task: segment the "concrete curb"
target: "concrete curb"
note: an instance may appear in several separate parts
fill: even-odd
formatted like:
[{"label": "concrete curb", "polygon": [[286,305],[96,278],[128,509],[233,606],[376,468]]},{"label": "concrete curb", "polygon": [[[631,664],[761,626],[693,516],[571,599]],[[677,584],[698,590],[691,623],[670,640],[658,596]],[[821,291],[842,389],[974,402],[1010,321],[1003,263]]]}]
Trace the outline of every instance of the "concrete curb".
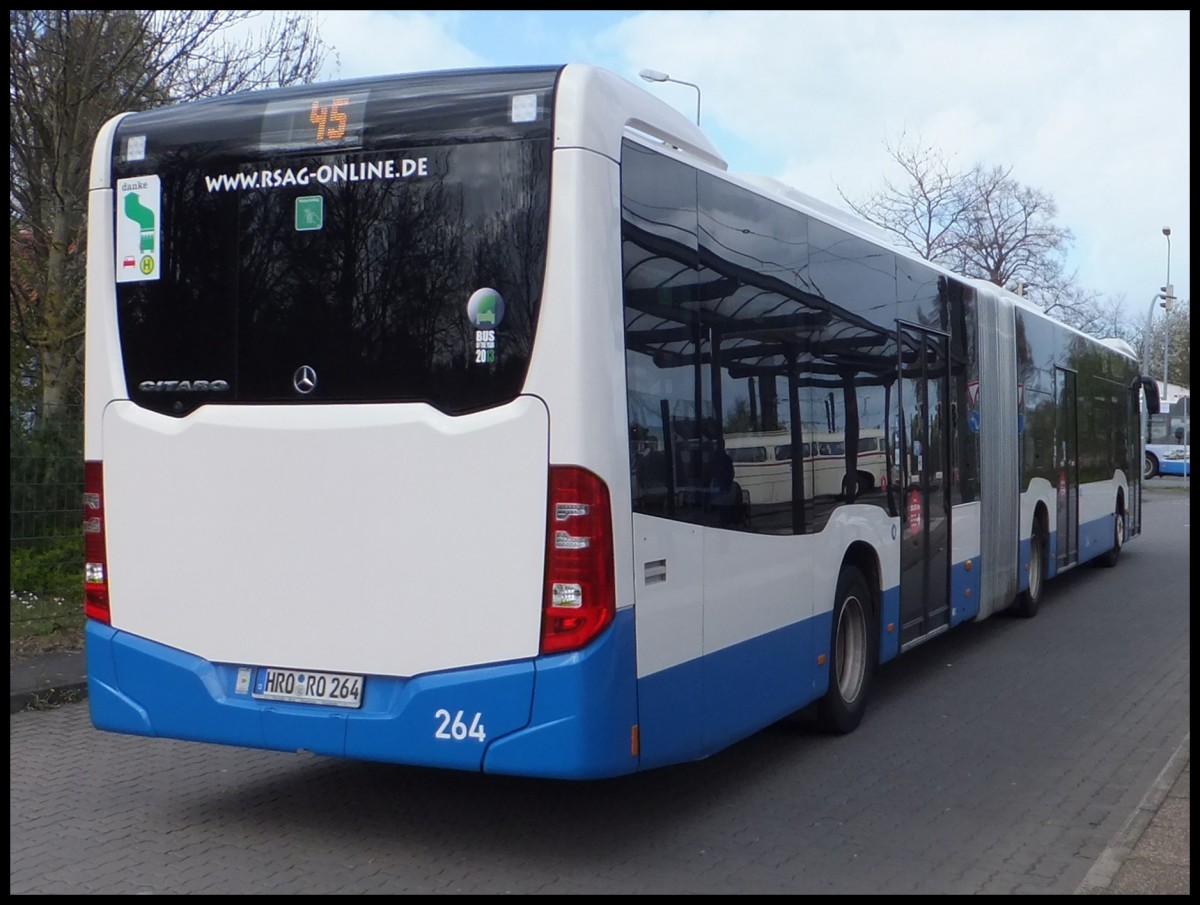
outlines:
[{"label": "concrete curb", "polygon": [[[1076,895],[1107,894],[1119,872],[1133,854],[1157,815],[1163,803],[1171,793],[1178,779],[1190,763],[1190,732],[1185,737],[1142,800],[1113,841],[1097,860],[1075,892]],[[1190,879],[1190,863],[1183,873]]]},{"label": "concrete curb", "polygon": [[10,696],[10,715],[26,710],[47,709],[69,703],[75,703],[86,698],[88,684],[84,683],[72,684],[47,689],[43,691],[27,692],[13,692]]},{"label": "concrete curb", "polygon": [[81,700],[87,696],[87,678],[86,655],[84,651],[54,651],[35,658],[10,660],[10,715],[24,710],[46,708]]}]

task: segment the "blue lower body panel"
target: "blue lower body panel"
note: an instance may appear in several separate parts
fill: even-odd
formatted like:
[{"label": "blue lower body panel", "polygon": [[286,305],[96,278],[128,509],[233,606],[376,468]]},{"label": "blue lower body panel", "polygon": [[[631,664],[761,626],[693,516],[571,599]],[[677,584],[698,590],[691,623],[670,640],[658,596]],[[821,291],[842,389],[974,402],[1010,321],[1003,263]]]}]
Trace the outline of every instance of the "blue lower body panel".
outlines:
[{"label": "blue lower body panel", "polygon": [[713,754],[818,699],[829,686],[828,661],[818,662],[818,654],[829,650],[832,618],[828,612],[641,678],[639,688],[642,769],[700,759]]},{"label": "blue lower body panel", "polygon": [[305,750],[321,755],[455,769],[567,778],[592,778],[634,772],[638,764],[630,743],[636,722],[636,673],[632,610],[625,610],[610,629],[585,651],[411,677],[366,676],[360,709],[254,699],[245,680],[260,664],[220,664],[90,621],[86,630],[89,706],[94,726],[112,732],[284,751]]},{"label": "blue lower body panel", "polygon": [[980,608],[982,557],[978,556],[967,562],[951,563],[950,588],[952,609],[950,622],[951,626],[973,619],[977,616]]},{"label": "blue lower body panel", "polygon": [[[1063,569],[1088,562],[1110,551],[1113,547],[1115,534],[1114,514],[1107,515],[1082,523],[1077,527],[1075,557],[1073,561],[1060,566],[1060,545],[1063,541],[1062,532],[1052,532],[1048,545],[1047,578],[1054,578]],[[1020,561],[1018,589],[1023,592],[1029,587],[1030,539],[1023,539],[1020,544]],[[1127,526],[1124,541],[1129,539]]]}]

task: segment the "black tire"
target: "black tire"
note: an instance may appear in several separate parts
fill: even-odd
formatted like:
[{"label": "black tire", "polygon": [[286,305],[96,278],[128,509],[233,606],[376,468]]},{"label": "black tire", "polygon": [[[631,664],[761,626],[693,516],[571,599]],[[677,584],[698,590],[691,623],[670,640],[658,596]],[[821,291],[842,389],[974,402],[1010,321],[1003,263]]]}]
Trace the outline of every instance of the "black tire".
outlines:
[{"label": "black tire", "polygon": [[1112,548],[1096,559],[1099,565],[1106,568],[1111,568],[1117,565],[1123,545],[1126,515],[1122,508],[1118,505],[1114,512],[1114,536]]},{"label": "black tire", "polygon": [[817,722],[823,731],[835,734],[848,734],[858,727],[863,717],[877,659],[878,632],[870,586],[859,569],[853,566],[845,566],[839,577],[833,611],[829,665],[829,688],[817,704]]},{"label": "black tire", "polygon": [[1047,576],[1048,544],[1047,533],[1043,520],[1035,519],[1031,536],[1030,547],[1029,579],[1027,588],[1019,593],[1012,607],[1012,613],[1023,618],[1033,618],[1037,613],[1044,593]]},{"label": "black tire", "polygon": [[1160,474],[1159,467],[1159,463],[1156,457],[1150,453],[1146,453],[1144,457],[1143,472],[1143,478],[1148,480],[1156,477]]}]

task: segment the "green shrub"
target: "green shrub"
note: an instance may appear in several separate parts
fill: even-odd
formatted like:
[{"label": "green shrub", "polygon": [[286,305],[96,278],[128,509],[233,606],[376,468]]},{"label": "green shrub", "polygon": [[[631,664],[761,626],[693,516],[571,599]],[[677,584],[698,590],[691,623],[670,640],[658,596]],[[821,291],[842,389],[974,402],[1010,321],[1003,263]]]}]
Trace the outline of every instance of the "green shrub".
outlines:
[{"label": "green shrub", "polygon": [[42,596],[60,596],[78,599],[82,593],[83,581],[83,541],[81,533],[74,536],[62,537],[16,547],[10,551],[10,589],[15,594],[32,594]]},{"label": "green shrub", "polygon": [[10,645],[12,653],[19,655],[48,650],[81,648],[85,618],[83,610],[83,544],[81,534],[17,547],[10,550]]}]

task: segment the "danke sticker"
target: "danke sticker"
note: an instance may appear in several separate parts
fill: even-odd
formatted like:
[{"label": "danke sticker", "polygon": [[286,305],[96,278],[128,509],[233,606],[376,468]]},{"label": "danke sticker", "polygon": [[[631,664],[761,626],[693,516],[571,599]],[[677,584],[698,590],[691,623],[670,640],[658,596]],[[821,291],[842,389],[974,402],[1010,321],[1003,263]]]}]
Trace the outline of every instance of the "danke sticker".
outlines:
[{"label": "danke sticker", "polygon": [[157,280],[160,276],[161,240],[161,184],[158,176],[142,176],[118,180],[116,199],[117,207],[116,230],[116,282]]}]

